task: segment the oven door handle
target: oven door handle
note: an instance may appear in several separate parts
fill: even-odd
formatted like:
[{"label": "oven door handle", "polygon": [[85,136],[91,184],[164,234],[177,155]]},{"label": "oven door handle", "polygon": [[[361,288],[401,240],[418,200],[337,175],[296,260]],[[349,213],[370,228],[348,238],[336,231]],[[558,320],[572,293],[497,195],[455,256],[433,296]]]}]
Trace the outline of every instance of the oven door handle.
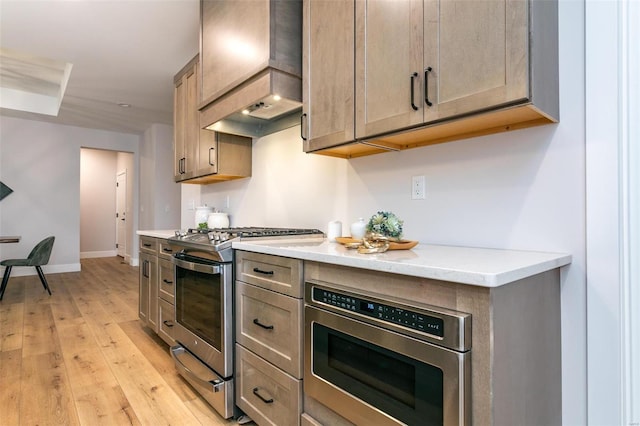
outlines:
[{"label": "oven door handle", "polygon": [[203,264],[185,261],[181,259],[175,258],[177,257],[172,257],[172,263],[177,266],[188,270],[200,272],[213,275],[222,273],[219,265],[213,265]]}]

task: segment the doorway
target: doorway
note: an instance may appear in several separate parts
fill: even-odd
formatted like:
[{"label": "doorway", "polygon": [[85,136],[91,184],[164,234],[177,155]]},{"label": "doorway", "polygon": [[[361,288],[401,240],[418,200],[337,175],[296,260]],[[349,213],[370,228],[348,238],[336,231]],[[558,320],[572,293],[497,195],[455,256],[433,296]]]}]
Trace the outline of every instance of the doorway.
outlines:
[{"label": "doorway", "polygon": [[80,179],[80,258],[89,258],[121,256],[124,263],[130,263],[134,230],[132,220],[133,188],[132,184],[134,169],[134,157],[133,153],[99,149],[81,148]]}]

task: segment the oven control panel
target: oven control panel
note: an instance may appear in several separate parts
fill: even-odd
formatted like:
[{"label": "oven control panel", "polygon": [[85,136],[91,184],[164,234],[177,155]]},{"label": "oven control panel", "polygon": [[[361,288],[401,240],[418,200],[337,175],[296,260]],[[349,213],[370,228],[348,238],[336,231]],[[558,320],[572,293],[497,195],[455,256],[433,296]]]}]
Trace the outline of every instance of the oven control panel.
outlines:
[{"label": "oven control panel", "polygon": [[412,310],[389,305],[383,303],[328,290],[316,287],[313,287],[313,300],[332,306],[375,318],[382,321],[406,327],[440,337],[444,337],[444,321],[440,318],[413,311]]}]

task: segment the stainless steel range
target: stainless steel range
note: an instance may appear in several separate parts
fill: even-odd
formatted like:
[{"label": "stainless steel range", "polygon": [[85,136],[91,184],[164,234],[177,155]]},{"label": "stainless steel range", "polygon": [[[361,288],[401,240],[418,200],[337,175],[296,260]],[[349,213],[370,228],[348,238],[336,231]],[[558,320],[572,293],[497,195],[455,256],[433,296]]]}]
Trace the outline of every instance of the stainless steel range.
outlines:
[{"label": "stainless steel range", "polygon": [[233,377],[234,373],[233,356],[234,331],[233,326],[233,242],[250,239],[323,238],[324,234],[316,229],[243,227],[239,228],[207,229],[191,229],[184,233],[176,232],[176,236],[169,238],[169,244],[179,249],[173,256],[175,291],[175,338],[177,345],[171,348],[171,354],[181,375],[226,419],[238,413],[234,401]]}]

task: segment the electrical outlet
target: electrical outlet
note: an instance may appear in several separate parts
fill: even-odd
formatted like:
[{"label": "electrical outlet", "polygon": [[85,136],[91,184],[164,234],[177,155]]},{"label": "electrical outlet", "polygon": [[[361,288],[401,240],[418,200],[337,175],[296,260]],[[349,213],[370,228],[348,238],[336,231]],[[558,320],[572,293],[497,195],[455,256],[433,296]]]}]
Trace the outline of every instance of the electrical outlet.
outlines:
[{"label": "electrical outlet", "polygon": [[412,181],[411,198],[414,200],[425,199],[425,175],[419,176],[413,176]]}]

